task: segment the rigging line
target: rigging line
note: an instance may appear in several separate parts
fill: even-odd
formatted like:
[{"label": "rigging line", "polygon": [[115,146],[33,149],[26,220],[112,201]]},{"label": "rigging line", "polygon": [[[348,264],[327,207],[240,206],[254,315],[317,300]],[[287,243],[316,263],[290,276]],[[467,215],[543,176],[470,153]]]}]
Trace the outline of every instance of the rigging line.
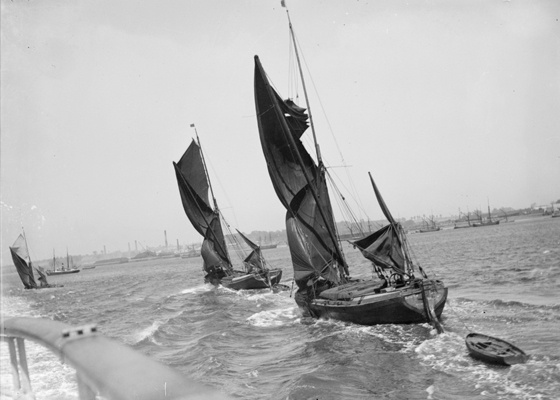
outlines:
[{"label": "rigging line", "polygon": [[296,62],[294,58],[294,51],[293,44],[290,33],[288,31],[288,40],[289,44],[288,57],[288,92],[288,98],[299,98],[299,84],[298,86],[299,81],[297,77],[297,66]]},{"label": "rigging line", "polygon": [[[345,160],[333,130],[329,119],[323,104],[320,97],[316,86],[314,82],[312,74],[310,73],[310,69],[306,61],[303,51],[301,51],[301,55],[307,70],[310,79],[315,92],[326,122],[340,157],[343,165],[346,165]],[[310,118],[310,122],[315,142],[315,146],[317,150],[317,154],[320,162],[321,160],[321,154],[319,150],[318,144],[316,143],[315,132],[312,118],[311,117],[311,112],[309,108],[309,102],[308,105],[308,113]],[[348,170],[346,170],[347,177],[353,192],[358,200],[357,191],[355,185]],[[302,48],[299,42],[296,37],[295,33],[292,28],[291,21],[290,22],[290,29],[292,33],[293,42],[297,42],[297,47]],[[303,72],[301,72],[302,77],[301,78],[303,84]],[[307,93],[306,95],[306,102],[307,100]],[[296,52],[296,57],[298,54]],[[289,20],[289,13],[288,18]],[[299,56],[298,59],[299,62]],[[305,91],[305,85],[304,88]],[[362,207],[363,210],[363,204]]]},{"label": "rigging line", "polygon": [[228,239],[231,243],[235,245],[234,250],[239,258],[243,261],[245,257],[246,259],[247,254],[243,248],[242,249],[241,243],[236,234],[231,230],[231,226],[223,215],[224,214],[220,214],[220,216],[224,223],[227,231],[229,232]]},{"label": "rigging line", "polygon": [[[301,54],[307,69],[309,77],[311,81],[321,108],[328,127],[342,162],[343,166],[346,166],[346,163],[335,135],[322,102],[306,61],[302,50]],[[317,144],[314,126],[310,108],[306,92],[305,92],[310,123],[313,134],[314,143],[317,150],[318,161],[322,162],[322,155]],[[298,46],[301,51],[301,46],[295,35],[290,20],[290,28],[292,35],[293,41],[297,43],[297,48],[294,43],[294,51],[299,62],[299,57],[297,51]],[[348,170],[346,170],[347,178],[350,184],[353,193],[358,199],[356,187]],[[303,84],[303,72],[301,72],[301,79]],[[305,86],[302,88],[305,90]],[[288,18],[289,20],[289,13]]]},{"label": "rigging line", "polygon": [[357,224],[357,219],[354,214],[350,206],[338,188],[333,180],[332,176],[329,173],[329,182],[333,190],[337,195],[336,197],[337,203],[342,214],[346,216],[350,216],[350,221],[354,221],[355,224]]},{"label": "rigging line", "polygon": [[[330,173],[328,175],[331,186],[340,197],[344,205],[344,207],[341,206],[341,211],[346,210],[349,215],[351,215],[355,225],[359,227],[359,231],[363,233],[362,223],[358,219],[353,210],[344,196],[343,196],[338,187],[335,183],[333,178]],[[354,201],[358,207],[358,209],[364,214],[369,223],[370,219],[367,213],[356,200],[356,199],[350,196]],[[378,224],[374,223],[376,229]],[[338,197],[337,200],[341,200]],[[363,218],[360,219],[363,221]]]},{"label": "rigging line", "polygon": [[294,32],[293,28],[288,11],[286,11],[289,23],[289,28],[294,45],[294,52],[297,60],[299,73],[300,75],[302,87],[307,107],[307,111],[309,122],[313,137],[317,159],[320,165],[324,164],[323,163],[321,157],[321,153],[319,145],[317,141],[316,134],[313,117],[311,111],[311,107],[305,84],[304,78],[298,51],[298,46],[296,42],[295,32]]},{"label": "rigging line", "polygon": [[[349,168],[350,166],[345,164],[344,159],[342,167],[345,169],[346,176],[346,180],[349,184],[350,188],[347,188],[345,184],[343,179],[333,170],[334,167],[329,165],[328,169],[333,172],[334,175],[338,180],[342,186],[353,200],[361,212],[368,217],[362,202],[361,198],[358,194],[355,183],[351,176]],[[334,178],[333,180],[333,186],[334,184]]]},{"label": "rigging line", "polygon": [[218,209],[216,198],[215,198],[210,178],[208,174],[208,173],[204,156],[200,140],[198,136],[197,130],[195,126],[195,124],[191,124],[191,127],[193,127],[195,131],[195,134],[197,139],[199,150],[206,176],[210,189],[212,196],[215,208]]},{"label": "rigging line", "polygon": [[358,227],[359,230],[362,231],[355,216],[352,211],[344,201],[339,196],[335,196],[339,209],[342,214],[343,219],[342,223],[352,231],[352,227]]},{"label": "rigging line", "polygon": [[[343,165],[345,164],[344,158],[340,150],[340,146],[339,146],[333,131],[325,109],[323,105],[316,86],[314,82],[313,78],[310,72],[310,69],[306,61],[303,51],[301,51],[301,56],[307,69],[308,75],[313,87],[319,103],[323,112],[324,117],[326,121],[337,149],[341,158]],[[302,50],[302,47],[296,37],[294,32],[292,30],[293,37],[296,42],[298,47]]]},{"label": "rigging line", "polygon": [[[222,195],[230,206],[228,207],[223,208],[226,209],[231,209],[232,211],[233,216],[235,224],[237,227],[239,225],[236,216],[235,212],[235,208],[231,205],[232,203],[228,196],[224,186],[221,181],[219,174],[217,174],[216,170],[215,170],[211,160],[206,163],[209,165],[212,170],[215,177],[214,179],[218,182],[218,185],[222,191],[221,197]],[[223,219],[223,213],[221,207],[218,211],[220,215]]]}]

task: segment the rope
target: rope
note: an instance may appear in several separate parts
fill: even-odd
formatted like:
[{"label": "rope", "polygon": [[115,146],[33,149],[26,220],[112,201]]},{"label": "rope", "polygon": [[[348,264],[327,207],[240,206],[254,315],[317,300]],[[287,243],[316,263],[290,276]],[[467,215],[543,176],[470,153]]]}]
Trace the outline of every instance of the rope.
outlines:
[{"label": "rope", "polygon": [[473,329],[466,324],[459,316],[451,305],[452,304],[448,302],[446,305],[447,305],[448,310],[452,312],[454,315],[459,321],[462,324],[466,331],[471,332],[473,332]]}]

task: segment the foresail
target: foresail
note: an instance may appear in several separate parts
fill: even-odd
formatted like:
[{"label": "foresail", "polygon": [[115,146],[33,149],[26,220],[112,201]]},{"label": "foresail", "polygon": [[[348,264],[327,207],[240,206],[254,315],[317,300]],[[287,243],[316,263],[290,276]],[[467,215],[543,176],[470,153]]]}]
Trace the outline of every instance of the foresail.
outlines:
[{"label": "foresail", "polygon": [[236,230],[238,233],[246,243],[252,250],[255,250],[259,248],[259,246],[253,242],[251,240],[238,230],[236,228]]},{"label": "foresail", "polygon": [[[303,278],[314,275],[320,275],[336,283],[339,279],[333,279],[329,266],[336,264],[343,268],[345,261],[340,259],[338,246],[331,233],[335,232],[335,228],[324,173],[316,164],[303,145],[300,138],[307,128],[307,116],[304,109],[296,105],[290,100],[283,101],[269,83],[258,57],[255,57],[255,99],[260,138],[270,177],[278,197],[288,211],[287,220],[287,229],[289,233],[290,246],[295,273]],[[309,186],[310,181],[318,195],[316,199]]]},{"label": "foresail", "polygon": [[35,270],[39,275],[39,280],[42,281],[42,285],[48,285],[48,283],[46,275],[39,269],[35,267],[33,267]]},{"label": "foresail", "polygon": [[398,236],[398,228],[394,225],[390,224],[368,236],[352,243],[361,251],[363,256],[373,262],[382,269],[391,269],[401,275],[405,273],[406,268],[405,259],[400,240]]},{"label": "foresail", "polygon": [[266,268],[264,264],[264,260],[261,251],[260,246],[259,246],[253,242],[242,233],[238,229],[237,231],[242,238],[252,250],[250,253],[243,261],[246,264],[248,264],[258,269],[258,270],[262,270]]},{"label": "foresail", "polygon": [[258,270],[265,270],[266,268],[262,254],[260,248],[257,248],[257,250],[254,250],[243,260],[244,264],[247,264]]},{"label": "foresail", "polygon": [[373,262],[379,267],[383,269],[391,269],[395,272],[402,275],[406,270],[406,260],[400,235],[400,225],[395,221],[387,207],[370,173],[369,176],[378,202],[382,211],[390,224],[371,234],[352,243],[362,251],[363,256]]}]

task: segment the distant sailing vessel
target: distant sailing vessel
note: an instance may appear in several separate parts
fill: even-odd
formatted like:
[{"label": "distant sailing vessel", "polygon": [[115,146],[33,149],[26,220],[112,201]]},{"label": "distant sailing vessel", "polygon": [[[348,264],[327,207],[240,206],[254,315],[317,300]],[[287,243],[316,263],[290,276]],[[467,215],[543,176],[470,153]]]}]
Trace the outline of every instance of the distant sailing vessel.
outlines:
[{"label": "distant sailing vessel", "polygon": [[[461,216],[461,212],[459,209],[459,220],[456,220],[454,225],[454,229],[468,228],[472,227],[472,225],[470,219],[470,211],[463,215],[465,215],[465,219],[462,219]],[[465,222],[466,219],[467,225],[462,224],[458,224],[458,223]]]},{"label": "distant sailing vessel", "polygon": [[506,219],[502,219],[501,222],[504,223],[508,223],[515,222],[515,220],[507,218],[509,217],[506,211],[505,211],[501,209],[500,210],[503,214],[504,212],[504,218]]},{"label": "distant sailing vessel", "polygon": [[263,245],[260,240],[259,242],[259,246],[261,250],[272,249],[277,248],[278,243],[273,243],[271,239],[271,235],[269,233],[269,241]]},{"label": "distant sailing vessel", "polygon": [[81,271],[77,268],[71,266],[71,259],[68,254],[68,250],[66,258],[67,260],[67,265],[65,268],[63,263],[61,269],[56,270],[56,258],[53,249],[53,268],[52,270],[48,270],[47,269],[46,274],[50,276],[77,273]]},{"label": "distant sailing vessel", "polygon": [[554,218],[560,217],[560,206],[558,203],[556,208],[555,206],[555,203],[551,203],[551,211],[552,209],[551,217]]},{"label": "distant sailing vessel", "polygon": [[188,251],[183,251],[185,252],[180,253],[181,258],[185,259],[187,258],[191,258],[200,257],[200,251],[198,251],[194,248],[194,244]]},{"label": "distant sailing vessel", "polygon": [[425,227],[420,229],[419,230],[420,233],[434,232],[442,230],[441,229],[441,228],[435,221],[434,217],[432,215],[428,220],[424,219]]},{"label": "distant sailing vessel", "polygon": [[[11,256],[19,276],[23,284],[25,289],[39,289],[60,286],[58,285],[52,285],[48,284],[47,278],[42,271],[33,266],[29,253],[26,239],[24,235],[20,234],[14,243],[10,248]],[[39,287],[37,284],[34,277],[33,268],[39,275]]]},{"label": "distant sailing vessel", "polygon": [[[368,325],[378,324],[430,322],[441,332],[441,326],[437,320],[443,311],[447,296],[447,288],[438,280],[429,279],[420,267],[414,265],[410,257],[405,233],[401,225],[393,219],[373,181],[370,177],[378,202],[390,224],[353,243],[371,263],[380,280],[357,280],[349,277],[349,268],[339,242],[326,182],[326,168],[322,160],[316,137],[303,77],[302,86],[307,104],[307,110],[295,104],[291,99],[283,100],[270,84],[259,58],[255,56],[254,86],[256,109],[260,138],[270,177],[279,200],[286,209],[286,229],[294,272],[294,279],[298,289],[294,299],[305,316],[318,318],[322,317]],[[307,151],[300,139],[310,125],[317,155],[317,164]],[[301,77],[302,72],[291,22],[289,27]],[[424,278],[416,278],[416,266]]]},{"label": "distant sailing vessel", "polygon": [[489,203],[488,206],[488,215],[486,219],[484,220],[483,221],[482,216],[479,212],[478,216],[479,218],[479,223],[473,223],[473,227],[480,227],[485,226],[498,225],[500,222],[500,220],[493,220],[491,215]]},{"label": "distant sailing vessel", "polygon": [[[280,282],[282,274],[282,269],[269,269],[266,264],[257,245],[241,234],[242,237],[252,250],[248,257],[243,262],[244,271],[234,270],[229,257],[221,223],[221,215],[211,187],[198,137],[196,142],[194,139],[179,161],[173,163],[175,170],[184,211],[194,227],[204,238],[201,249],[201,255],[203,259],[204,281],[216,285],[221,284],[226,287],[237,290],[242,289],[252,289],[271,288]],[[212,194],[213,208],[208,201],[209,189]]]}]

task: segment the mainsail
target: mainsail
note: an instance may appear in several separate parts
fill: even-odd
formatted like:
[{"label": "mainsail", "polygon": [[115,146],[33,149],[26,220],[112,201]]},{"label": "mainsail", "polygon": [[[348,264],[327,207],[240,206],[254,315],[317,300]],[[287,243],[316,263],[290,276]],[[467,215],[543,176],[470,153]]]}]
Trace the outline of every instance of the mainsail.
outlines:
[{"label": "mainsail", "polygon": [[325,169],[320,160],[318,166],[305,148],[300,139],[308,126],[305,109],[298,106],[290,100],[283,100],[270,85],[259,59],[255,55],[255,99],[260,138],[270,177],[277,195],[281,202],[287,210],[286,223],[288,242],[294,267],[294,277],[297,282],[320,276],[336,284],[344,280],[348,272],[344,258],[337,241],[336,232],[325,176]]},{"label": "mainsail", "polygon": [[229,258],[220,220],[220,215],[217,207],[213,208],[209,202],[209,183],[202,158],[199,144],[193,140],[188,148],[181,158],[178,163],[173,163],[175,169],[182,202],[185,212],[194,227],[204,238],[201,251],[205,269],[212,267],[222,267],[226,271],[232,271],[231,263]]},{"label": "mainsail", "polygon": [[26,289],[38,288],[34,278],[33,271],[25,238],[22,234],[20,234],[10,249],[12,259],[22,282]]}]

